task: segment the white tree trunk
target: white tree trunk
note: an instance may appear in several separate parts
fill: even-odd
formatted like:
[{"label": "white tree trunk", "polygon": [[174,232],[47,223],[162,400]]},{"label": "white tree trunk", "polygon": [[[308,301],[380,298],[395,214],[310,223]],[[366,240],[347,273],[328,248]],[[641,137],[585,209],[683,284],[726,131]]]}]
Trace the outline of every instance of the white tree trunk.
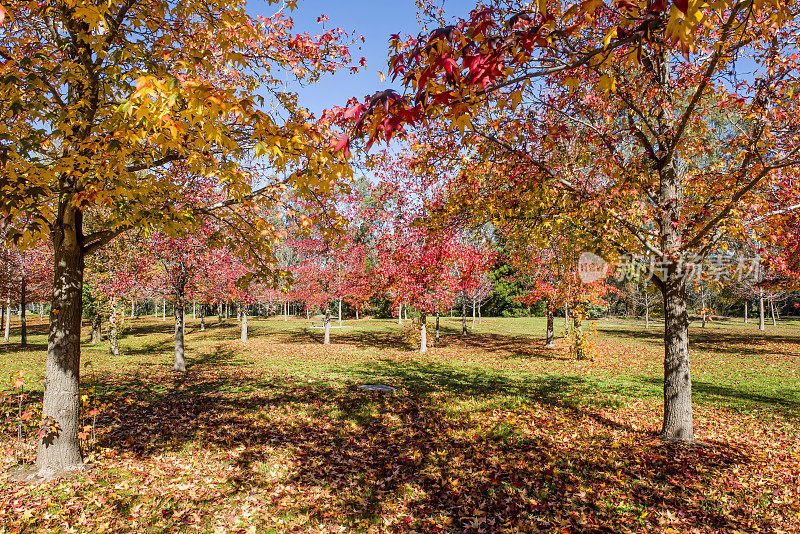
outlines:
[{"label": "white tree trunk", "polygon": [[10,297],[7,297],[6,302],[6,309],[4,331],[4,342],[9,342],[10,338],[10,324],[12,311],[11,306],[11,301]]},{"label": "white tree trunk", "polygon": [[166,320],[166,298],[162,299],[162,321],[165,322]]},{"label": "white tree trunk", "polygon": [[763,289],[759,289],[759,330],[764,332],[765,328],[765,315],[764,304]]},{"label": "white tree trunk", "polygon": [[248,340],[248,332],[247,315],[247,311],[246,306],[243,306],[240,311],[241,319],[241,335],[240,340],[244,342]]},{"label": "white tree trunk", "polygon": [[398,319],[398,324],[401,325],[403,324],[403,307],[402,303],[399,304]]},{"label": "white tree trunk", "polygon": [[324,345],[330,345],[330,319],[331,321],[330,313],[330,309],[329,304],[326,308],[324,320]]},{"label": "white tree trunk", "polygon": [[428,351],[427,342],[427,338],[426,325],[427,319],[426,314],[422,311],[420,318],[420,353],[425,353]]},{"label": "white tree trunk", "polygon": [[749,302],[746,300],[744,304],[744,323],[747,324],[748,322],[748,306]]}]

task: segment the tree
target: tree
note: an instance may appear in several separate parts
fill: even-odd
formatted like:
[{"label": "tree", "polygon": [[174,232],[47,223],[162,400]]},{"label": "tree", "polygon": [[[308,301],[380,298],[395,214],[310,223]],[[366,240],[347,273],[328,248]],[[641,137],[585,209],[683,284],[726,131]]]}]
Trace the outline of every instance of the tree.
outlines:
[{"label": "tree", "polygon": [[[800,162],[797,116],[792,99],[798,68],[793,37],[798,23],[788,2],[753,4],[739,0],[714,4],[654,1],[641,4],[595,2],[571,5],[541,1],[533,11],[499,2],[477,8],[467,18],[414,39],[394,38],[391,71],[410,90],[406,96],[385,90],[365,104],[354,104],[350,111],[370,140],[388,139],[409,124],[439,119],[472,143],[484,141],[505,150],[509,158],[522,163],[514,174],[518,199],[533,190],[566,197],[566,207],[580,210],[595,241],[613,245],[620,253],[646,254],[658,259],[652,279],[662,292],[665,313],[664,412],[661,438],[672,441],[694,440],[686,301],[687,264],[700,261],[717,245],[722,235],[742,233],[742,212],[761,202],[780,169],[795,168]],[[761,67],[749,81],[736,80],[736,63],[745,56]],[[488,191],[509,191],[490,183]],[[491,215],[503,217],[502,208]]]},{"label": "tree", "polygon": [[[7,6],[0,30],[0,55],[3,59],[3,76],[0,80],[0,164],[4,178],[0,213],[9,223],[7,235],[23,245],[51,235],[55,269],[43,408],[43,414],[55,430],[44,434],[39,445],[34,476],[46,477],[84,467],[77,437],[81,299],[85,259],[129,228],[161,225],[190,226],[197,211],[173,209],[172,202],[182,196],[182,184],[162,169],[169,163],[181,161],[191,173],[210,178],[226,201],[202,208],[205,213],[225,213],[227,224],[237,226],[237,205],[276,200],[282,182],[292,182],[311,194],[325,196],[349,169],[328,150],[334,140],[325,124],[314,124],[310,114],[297,105],[296,96],[279,90],[282,68],[312,81],[350,59],[335,29],[314,39],[307,36],[295,38],[285,14],[253,19],[239,0],[171,2],[162,1],[114,0],[107,2],[63,2],[15,3]],[[266,157],[284,178],[258,183],[245,164],[253,155]],[[273,227],[267,218],[247,231],[260,238],[250,243],[268,249]],[[270,88],[275,113],[264,112],[254,91],[260,86]]]}]

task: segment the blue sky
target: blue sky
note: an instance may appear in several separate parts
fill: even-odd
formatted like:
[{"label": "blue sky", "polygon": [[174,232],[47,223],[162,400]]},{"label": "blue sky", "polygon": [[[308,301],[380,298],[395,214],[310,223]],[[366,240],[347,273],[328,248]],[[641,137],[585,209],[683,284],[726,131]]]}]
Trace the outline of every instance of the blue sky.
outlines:
[{"label": "blue sky", "polygon": [[[392,84],[391,80],[380,81],[378,71],[387,72],[388,37],[394,33],[417,35],[420,30],[417,20],[417,9],[413,0],[396,0],[389,2],[378,0],[347,0],[336,2],[317,0],[299,0],[295,11],[287,11],[294,21],[296,32],[306,32],[315,35],[322,31],[322,26],[317,23],[317,18],[324,13],[330,18],[325,24],[325,28],[339,27],[357,37],[363,34],[366,43],[359,42],[350,49],[355,63],[363,56],[367,61],[367,69],[353,75],[343,70],[335,75],[326,77],[317,84],[299,89],[302,104],[318,115],[324,109],[335,105],[344,106],[348,99],[354,96],[360,99],[367,95],[389,87],[398,88],[398,84]],[[449,16],[465,16],[475,4],[477,0],[445,0],[444,5]],[[265,5],[259,1],[248,4],[254,12],[270,15],[279,9],[280,4]]]}]

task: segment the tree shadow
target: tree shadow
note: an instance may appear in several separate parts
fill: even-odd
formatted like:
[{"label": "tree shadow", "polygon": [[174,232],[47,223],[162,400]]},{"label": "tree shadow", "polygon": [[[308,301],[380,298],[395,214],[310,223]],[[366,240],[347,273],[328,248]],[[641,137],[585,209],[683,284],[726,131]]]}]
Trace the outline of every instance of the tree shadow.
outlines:
[{"label": "tree shadow", "polygon": [[[793,418],[800,418],[800,389],[787,389],[777,390],[773,396],[747,389],[721,385],[692,379],[692,392],[694,397],[702,397],[705,402],[719,404],[721,400],[726,405],[733,407],[751,407],[756,406],[781,413],[784,417]],[[663,386],[663,380],[656,378],[643,376],[636,378],[639,382],[657,386]]]},{"label": "tree shadow", "polygon": [[[742,501],[740,490],[719,485],[720,494],[707,497],[709,484],[752,462],[748,451],[722,443],[691,447],[662,443],[649,434],[609,420],[574,403],[570,391],[584,379],[547,377],[519,382],[476,369],[457,369],[435,364],[380,362],[363,369],[363,380],[381,380],[403,387],[394,394],[360,391],[354,383],[344,387],[227,372],[211,359],[193,362],[198,371],[179,381],[164,375],[124,378],[104,384],[105,400],[115,408],[104,416],[100,446],[144,459],[190,442],[207,450],[233,451],[228,478],[234,492],[266,492],[278,486],[298,491],[302,512],[321,521],[331,512],[354,529],[361,521],[377,521],[400,509],[409,522],[398,522],[396,531],[434,532],[434,524],[446,525],[445,531],[472,532],[557,528],[572,532],[618,532],[623,525],[639,525],[641,531],[660,530],[659,513],[681,518],[683,528],[771,528],[754,517],[750,503]],[[521,396],[525,402],[515,411],[491,411],[482,418],[447,410],[457,398],[499,396]],[[292,457],[279,476],[264,475],[262,467],[275,461],[277,452]],[[593,432],[581,431],[592,423]]]}]

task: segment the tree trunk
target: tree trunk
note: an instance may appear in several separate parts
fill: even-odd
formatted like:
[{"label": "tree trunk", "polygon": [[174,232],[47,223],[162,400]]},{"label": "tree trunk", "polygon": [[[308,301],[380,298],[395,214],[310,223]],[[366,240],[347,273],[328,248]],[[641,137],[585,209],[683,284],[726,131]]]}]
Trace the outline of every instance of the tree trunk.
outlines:
[{"label": "tree trunk", "polygon": [[205,326],[206,304],[202,303],[200,307],[201,319],[200,330],[203,331],[205,330]]},{"label": "tree trunk", "polygon": [[436,314],[435,333],[435,344],[438,345],[440,340],[440,315],[438,309]]},{"label": "tree trunk", "polygon": [[239,310],[241,321],[241,333],[240,339],[243,343],[248,340],[248,332],[247,315],[247,311],[246,306],[240,306],[240,312]]},{"label": "tree trunk", "polygon": [[326,308],[324,320],[324,345],[330,345],[330,319],[331,321],[330,313],[330,309],[329,304]]},{"label": "tree trunk", "polygon": [[21,337],[21,346],[26,348],[27,344],[27,336],[26,313],[26,293],[27,279],[24,275],[21,282],[20,309]]},{"label": "tree trunk", "polygon": [[43,321],[44,307],[44,303],[39,303],[39,315],[40,321]]},{"label": "tree trunk", "polygon": [[759,289],[759,330],[764,332],[765,328],[765,313],[764,306],[763,289]]},{"label": "tree trunk", "polygon": [[[2,305],[0,305],[0,327],[1,327],[6,324],[5,323],[7,310],[6,306]],[[7,338],[5,341],[8,342]]]},{"label": "tree trunk", "polygon": [[551,348],[554,347],[554,316],[553,311],[549,305],[547,307],[547,317],[546,338],[546,342],[545,347]]},{"label": "tree trunk", "polygon": [[482,315],[481,308],[482,304],[480,303],[479,302],[477,307],[478,315],[478,324],[481,325],[482,325]]},{"label": "tree trunk", "polygon": [[79,420],[80,336],[84,266],[82,213],[72,206],[69,200],[60,202],[58,214],[52,226],[52,237],[54,248],[54,281],[44,385],[42,416],[47,428],[57,428],[56,432],[48,431],[42,433],[38,446],[36,465],[38,477],[45,478],[84,467],[78,436]]},{"label": "tree trunk", "polygon": [[338,326],[341,327],[342,325],[342,300],[340,297],[338,304]]},{"label": "tree trunk", "polygon": [[564,322],[565,330],[568,330],[569,326],[568,320],[569,314],[568,307],[565,303],[564,308]]},{"label": "tree trunk", "polygon": [[115,356],[119,356],[118,333],[118,322],[117,303],[116,298],[113,298],[110,303],[111,311],[109,321],[109,341],[110,343],[109,348],[111,353]]},{"label": "tree trunk", "polygon": [[166,300],[164,297],[162,300],[162,322],[165,322],[166,320]]},{"label": "tree trunk", "polygon": [[462,291],[462,330],[461,335],[467,335],[466,314],[466,295],[465,291]]},{"label": "tree trunk", "polygon": [[746,300],[745,299],[744,306],[744,323],[747,324],[748,322],[748,306],[749,302]]},{"label": "tree trunk", "polygon": [[403,308],[402,301],[399,305],[398,318],[398,324],[401,325],[403,324]]},{"label": "tree trunk", "polygon": [[427,337],[426,326],[427,316],[423,310],[420,317],[420,353],[425,353],[428,351],[427,342]]},{"label": "tree trunk", "polygon": [[174,321],[174,372],[186,373],[185,352],[185,287],[187,280],[186,267],[182,266],[181,270],[176,280],[174,288],[175,294],[175,302],[173,307]]},{"label": "tree trunk", "polygon": [[197,318],[197,307],[196,300],[193,299],[193,319],[196,320]]},{"label": "tree trunk", "polygon": [[91,336],[90,340],[91,344],[98,344],[101,340],[102,336],[101,329],[101,316],[99,312],[94,315],[92,319],[92,323]]},{"label": "tree trunk", "polygon": [[692,389],[688,348],[688,315],[686,307],[685,279],[679,271],[678,263],[668,263],[668,271],[663,282],[665,318],[664,403],[664,417],[661,438],[671,441],[693,441]]},{"label": "tree trunk", "polygon": [[10,331],[11,313],[12,315],[11,306],[11,301],[10,297],[7,297],[6,302],[6,309],[4,327],[4,342],[9,342],[10,338]]},{"label": "tree trunk", "polygon": [[359,320],[359,307],[357,304],[355,307],[356,320]]},{"label": "tree trunk", "polygon": [[649,301],[645,301],[645,328],[649,330]]}]

